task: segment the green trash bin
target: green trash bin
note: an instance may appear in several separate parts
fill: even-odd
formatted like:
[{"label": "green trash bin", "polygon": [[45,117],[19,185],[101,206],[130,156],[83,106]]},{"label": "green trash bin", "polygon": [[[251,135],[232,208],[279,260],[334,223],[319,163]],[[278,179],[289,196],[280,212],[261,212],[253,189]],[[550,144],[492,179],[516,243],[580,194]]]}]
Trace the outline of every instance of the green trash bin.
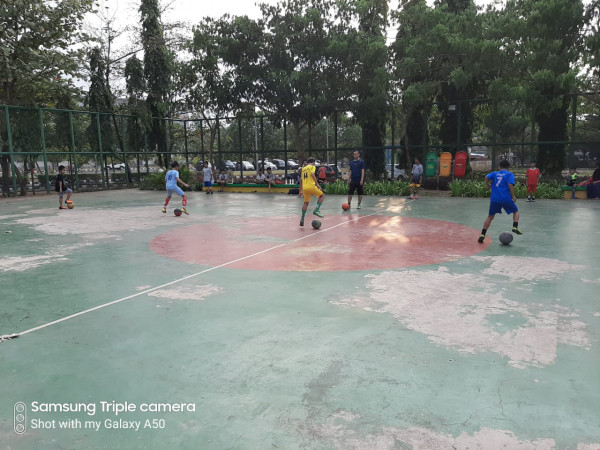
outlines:
[{"label": "green trash bin", "polygon": [[436,153],[432,152],[431,152],[426,155],[425,176],[428,177],[435,177],[436,173],[437,165],[437,157]]}]

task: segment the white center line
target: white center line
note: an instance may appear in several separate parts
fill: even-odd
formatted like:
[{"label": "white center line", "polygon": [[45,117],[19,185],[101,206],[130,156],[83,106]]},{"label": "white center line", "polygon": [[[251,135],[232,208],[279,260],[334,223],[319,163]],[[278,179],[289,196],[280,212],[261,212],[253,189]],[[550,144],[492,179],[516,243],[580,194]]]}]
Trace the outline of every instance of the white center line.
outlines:
[{"label": "white center line", "polygon": [[124,301],[155,291],[198,276],[209,272],[262,254],[279,248],[288,245],[295,243],[313,236],[319,233],[329,231],[343,225],[377,214],[376,212],[371,214],[365,215],[359,217],[318,231],[282,244],[277,245],[261,251],[242,257],[224,263],[204,270],[178,279],[149,289],[100,305],[76,313],[62,318],[27,330],[17,334],[15,337],[31,333],[39,330],[80,316]]}]

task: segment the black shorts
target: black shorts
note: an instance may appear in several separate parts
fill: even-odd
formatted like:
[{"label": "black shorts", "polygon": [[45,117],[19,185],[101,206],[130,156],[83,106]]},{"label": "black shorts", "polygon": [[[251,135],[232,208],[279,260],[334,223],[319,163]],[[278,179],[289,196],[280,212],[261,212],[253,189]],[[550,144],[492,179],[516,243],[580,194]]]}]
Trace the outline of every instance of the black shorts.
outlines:
[{"label": "black shorts", "polygon": [[359,195],[363,195],[363,185],[360,184],[360,181],[351,181],[349,185],[349,188],[348,195],[353,195],[355,191],[357,191]]}]

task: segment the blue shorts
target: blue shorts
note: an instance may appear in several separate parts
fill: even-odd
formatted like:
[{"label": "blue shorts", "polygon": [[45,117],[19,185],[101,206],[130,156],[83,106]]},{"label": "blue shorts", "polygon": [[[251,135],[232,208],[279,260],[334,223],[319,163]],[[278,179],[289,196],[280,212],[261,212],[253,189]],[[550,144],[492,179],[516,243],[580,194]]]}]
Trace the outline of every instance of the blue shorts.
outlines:
[{"label": "blue shorts", "polygon": [[177,194],[181,196],[184,196],[185,194],[183,190],[177,186],[176,187],[167,189],[167,197],[171,197],[173,193]]},{"label": "blue shorts", "polygon": [[67,189],[61,192],[57,192],[59,198],[62,198],[65,193],[68,194],[69,194],[73,192],[70,188],[67,188]]},{"label": "blue shorts", "polygon": [[204,187],[212,187],[212,182],[210,181],[204,181]]},{"label": "blue shorts", "polygon": [[511,199],[510,201],[500,202],[490,202],[489,213],[490,216],[501,213],[503,208],[507,214],[511,214],[518,211],[518,208],[514,202]]}]

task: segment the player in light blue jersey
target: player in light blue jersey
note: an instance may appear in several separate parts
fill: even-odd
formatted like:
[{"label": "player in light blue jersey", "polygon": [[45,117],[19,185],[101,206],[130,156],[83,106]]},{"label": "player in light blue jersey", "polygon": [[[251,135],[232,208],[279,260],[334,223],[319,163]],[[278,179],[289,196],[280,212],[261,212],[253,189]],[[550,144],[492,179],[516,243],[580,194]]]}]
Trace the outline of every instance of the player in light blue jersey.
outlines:
[{"label": "player in light blue jersey", "polygon": [[162,211],[164,213],[166,213],[166,208],[170,201],[172,194],[174,193],[182,197],[182,213],[189,214],[186,209],[187,203],[187,197],[183,190],[179,188],[178,183],[180,183],[189,189],[189,185],[183,182],[179,177],[179,165],[177,161],[173,161],[171,164],[171,170],[168,171],[165,176],[167,195]]},{"label": "player in light blue jersey", "polygon": [[511,164],[506,160],[502,160],[499,164],[501,171],[493,172],[486,176],[486,188],[491,190],[489,214],[484,223],[481,234],[478,239],[478,243],[483,243],[485,238],[486,232],[495,216],[495,214],[501,213],[503,208],[507,214],[513,214],[513,224],[512,233],[519,235],[523,234],[518,227],[519,217],[519,211],[516,205],[516,197],[514,193],[515,178],[513,174],[507,170]]}]

